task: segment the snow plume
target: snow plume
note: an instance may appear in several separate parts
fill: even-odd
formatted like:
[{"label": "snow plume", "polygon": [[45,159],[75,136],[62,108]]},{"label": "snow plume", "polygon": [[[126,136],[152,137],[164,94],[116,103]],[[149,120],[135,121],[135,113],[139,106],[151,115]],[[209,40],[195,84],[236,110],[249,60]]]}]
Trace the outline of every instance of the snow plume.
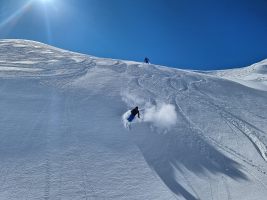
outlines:
[{"label": "snow plume", "polygon": [[[129,107],[130,105],[130,109],[135,108],[133,107],[138,106],[140,111],[141,117],[142,120],[134,122],[148,122],[152,124],[155,127],[162,129],[168,130],[170,129],[176,124],[177,120],[177,114],[174,105],[165,103],[159,103],[155,100],[154,99],[151,103],[151,99],[148,101],[132,93],[128,92],[124,92],[120,94],[122,95],[122,99]],[[123,116],[126,116],[126,112],[125,115]]]},{"label": "snow plume", "polygon": [[175,106],[171,104],[167,104],[163,103],[163,104],[153,106],[145,109],[144,114],[143,120],[146,122],[150,122],[151,123],[155,126],[159,128],[165,129],[169,129],[175,125],[177,121],[177,112],[176,114]]}]

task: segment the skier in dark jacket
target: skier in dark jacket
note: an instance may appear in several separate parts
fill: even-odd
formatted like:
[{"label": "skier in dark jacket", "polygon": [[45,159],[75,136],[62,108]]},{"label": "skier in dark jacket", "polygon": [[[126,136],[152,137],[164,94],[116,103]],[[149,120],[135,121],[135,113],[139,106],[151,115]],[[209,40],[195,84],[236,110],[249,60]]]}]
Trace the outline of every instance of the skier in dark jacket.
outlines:
[{"label": "skier in dark jacket", "polygon": [[140,117],[140,113],[137,106],[136,108],[135,106],[135,108],[131,110],[131,114],[128,118],[127,120],[130,122],[133,121],[133,120],[137,114],[139,119]]},{"label": "skier in dark jacket", "polygon": [[150,62],[149,58],[145,57],[144,62],[148,64],[150,63]]}]

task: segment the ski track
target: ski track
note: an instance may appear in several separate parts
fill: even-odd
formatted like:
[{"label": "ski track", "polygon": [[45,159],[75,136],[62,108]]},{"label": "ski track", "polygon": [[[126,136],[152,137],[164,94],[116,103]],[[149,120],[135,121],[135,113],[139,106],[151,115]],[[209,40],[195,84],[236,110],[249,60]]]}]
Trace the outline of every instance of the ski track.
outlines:
[{"label": "ski track", "polygon": [[[80,156],[82,155],[78,154],[79,156],[79,166],[81,166],[82,176],[82,183],[83,193],[86,200],[89,199],[90,195],[93,199],[105,199],[103,198],[99,198],[96,193],[95,191],[96,191],[94,187],[92,182],[91,182],[89,177],[86,171],[85,165],[86,167],[87,165],[81,160],[85,160]],[[66,99],[67,105],[66,103],[67,109],[67,119],[69,119],[69,121],[67,124],[71,125],[70,128],[73,127],[72,125],[72,121],[74,121],[71,116],[72,116],[71,113],[70,105],[73,105],[75,104],[72,101],[69,105],[70,100],[71,102],[70,97],[67,101]],[[75,137],[75,142],[78,146],[79,144],[77,137]],[[72,133],[74,132],[70,129],[70,133]],[[89,193],[86,191],[89,190]]]},{"label": "ski track", "polygon": [[[262,168],[253,163],[253,161],[247,158],[243,155],[239,153],[235,150],[223,144],[218,142],[214,139],[208,136],[205,136],[203,132],[202,134],[202,130],[195,126],[193,122],[192,123],[190,119],[186,119],[190,122],[188,123],[197,130],[198,130],[202,137],[205,138],[219,148],[233,156],[233,158],[238,158],[239,160],[244,162],[257,169],[257,171],[261,172],[263,175],[267,175],[267,174],[266,170],[260,169]],[[185,118],[187,118],[186,116],[179,105],[178,103],[177,105],[183,116],[185,116]]]},{"label": "ski track", "polygon": [[[260,133],[258,132],[262,132],[263,134],[267,134],[260,130],[258,131],[248,123],[243,120],[239,119],[229,112],[227,111],[217,104],[215,102],[211,97],[205,94],[199,90],[197,89],[195,89],[196,92],[197,90],[199,94],[204,95],[204,98],[199,98],[203,103],[215,108],[216,112],[220,114],[223,119],[230,123],[234,126],[238,128],[244,135],[246,135],[255,146],[260,153],[264,160],[267,161],[267,156],[266,158],[267,152],[267,150],[265,144],[261,142],[259,138],[255,135],[258,134]],[[190,83],[190,85],[194,85],[194,88],[197,82],[192,82],[194,83]],[[206,99],[206,96],[209,98],[205,101],[202,100]]]},{"label": "ski track", "polygon": [[263,159],[267,162],[267,149],[264,143],[262,142],[261,141],[257,135],[260,135],[260,133],[267,135],[266,133],[260,130],[257,130],[253,127],[247,122],[238,118],[229,112],[217,105],[213,102],[210,99],[208,102],[210,106],[212,106],[216,108],[219,112],[223,119],[227,121],[234,126],[240,130],[243,134],[247,136],[257,149],[261,155]]},{"label": "ski track", "polygon": [[223,183],[224,183],[227,195],[227,199],[230,200],[232,200],[231,194],[229,188],[229,186],[228,186],[226,177],[223,175],[222,177]]},{"label": "ski track", "polygon": [[[226,120],[227,124],[229,123],[239,129],[244,135],[248,137],[255,146],[260,153],[263,159],[266,161],[266,148],[264,144],[255,136],[257,134],[256,130],[244,121],[239,119],[223,109],[219,106],[215,104],[210,97],[209,100],[203,103],[208,104],[215,109],[217,113],[221,115],[222,119]],[[215,140],[209,137],[205,136],[201,129],[197,128],[194,124],[183,112],[177,101],[176,100],[176,105],[180,111],[180,112],[188,122],[190,127],[192,127],[200,133],[203,138],[205,138],[219,148],[233,156],[233,158],[248,164],[264,175],[266,175],[266,171],[262,169],[253,163],[253,161],[245,157],[236,151],[226,146],[219,143]],[[195,84],[207,83],[208,81],[204,79],[196,81],[190,82],[188,87],[183,87],[187,89],[179,89],[178,92],[173,90],[178,88],[175,88],[172,83],[169,78],[167,82],[174,93],[173,96],[180,95],[185,95],[185,92],[190,93],[194,88]],[[141,82],[139,77],[138,85],[143,89],[144,89],[148,92],[154,94],[156,90],[151,90],[151,88]],[[259,179],[255,177],[252,173],[248,173],[262,186],[266,189],[266,185]],[[228,199],[232,199],[231,194],[229,190],[228,185],[225,183],[227,194]],[[158,85],[158,83],[152,81],[152,85]],[[165,99],[170,99],[170,96]],[[264,117],[260,116],[261,120]],[[157,92],[156,96],[160,94]],[[189,87],[191,91],[188,91]],[[248,112],[252,114],[254,113]]]},{"label": "ski track", "polygon": [[[233,125],[237,127],[242,133],[248,137],[258,150],[265,161],[267,161],[267,151],[266,147],[256,135],[260,133],[255,131],[257,130],[253,130],[254,128],[244,121],[239,119],[223,109],[219,106],[217,105],[213,102],[211,102],[211,98],[209,98],[209,100],[204,103],[209,103],[210,106],[214,107],[217,112],[220,111],[219,112],[223,119],[224,119],[229,122]],[[163,93],[159,93],[157,92],[162,90],[156,90],[156,89],[160,84],[163,89],[165,87],[163,86],[169,85],[172,89],[170,93],[172,93],[174,89],[177,89],[177,87],[174,87],[172,82],[170,82],[170,78],[166,80],[168,80],[169,84],[164,84],[160,83],[157,78],[157,81],[151,81],[151,85],[150,86],[143,82],[144,78],[138,78],[137,81],[139,87],[146,90],[146,92],[154,94],[157,96],[164,94],[164,91]],[[208,81],[204,79],[201,80],[193,81],[188,84],[191,88],[192,90],[192,86],[198,83],[204,83]],[[184,91],[182,92],[187,91],[188,87],[183,87],[187,89],[186,90],[178,88],[178,92]],[[174,95],[181,95],[181,93],[175,92]],[[264,117],[256,115],[258,116],[256,117],[264,118]],[[170,96],[166,97],[168,98],[164,97],[168,100]],[[176,104],[179,109],[179,106],[176,102]],[[265,133],[263,132],[263,134],[267,134]]]}]

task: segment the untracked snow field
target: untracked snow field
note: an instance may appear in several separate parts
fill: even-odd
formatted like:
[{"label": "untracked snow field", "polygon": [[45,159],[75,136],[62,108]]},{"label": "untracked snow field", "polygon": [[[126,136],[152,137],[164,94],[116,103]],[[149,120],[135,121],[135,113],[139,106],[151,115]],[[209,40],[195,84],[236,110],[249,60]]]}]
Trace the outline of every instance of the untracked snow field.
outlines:
[{"label": "untracked snow field", "polygon": [[[173,200],[178,199],[199,200],[266,200],[267,194],[267,60],[248,67],[230,70],[207,72],[198,72],[127,61],[99,58],[67,51],[36,42],[23,40],[0,40],[0,199],[7,200],[49,199],[54,200],[90,199],[95,200],[123,199],[128,200]],[[136,119],[131,125],[130,130],[124,127],[123,120],[124,113],[138,105],[141,110],[141,119]]]}]

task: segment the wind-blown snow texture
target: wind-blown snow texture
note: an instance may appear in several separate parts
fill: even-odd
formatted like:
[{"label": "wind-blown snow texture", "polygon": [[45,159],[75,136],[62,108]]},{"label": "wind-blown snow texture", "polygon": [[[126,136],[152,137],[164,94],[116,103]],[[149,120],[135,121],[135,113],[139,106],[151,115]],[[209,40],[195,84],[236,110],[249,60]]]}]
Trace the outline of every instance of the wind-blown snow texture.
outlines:
[{"label": "wind-blown snow texture", "polygon": [[[0,40],[0,47],[0,180],[0,199],[98,199],[129,199],[160,200],[183,199],[222,200],[226,199],[265,200],[267,195],[267,122],[267,94],[266,90],[267,60],[244,69],[210,72],[195,72],[133,62],[99,58],[70,52],[35,42],[19,40]],[[134,123],[130,131],[124,128],[121,119],[123,113],[137,105],[145,110],[141,111],[142,122]]]}]

